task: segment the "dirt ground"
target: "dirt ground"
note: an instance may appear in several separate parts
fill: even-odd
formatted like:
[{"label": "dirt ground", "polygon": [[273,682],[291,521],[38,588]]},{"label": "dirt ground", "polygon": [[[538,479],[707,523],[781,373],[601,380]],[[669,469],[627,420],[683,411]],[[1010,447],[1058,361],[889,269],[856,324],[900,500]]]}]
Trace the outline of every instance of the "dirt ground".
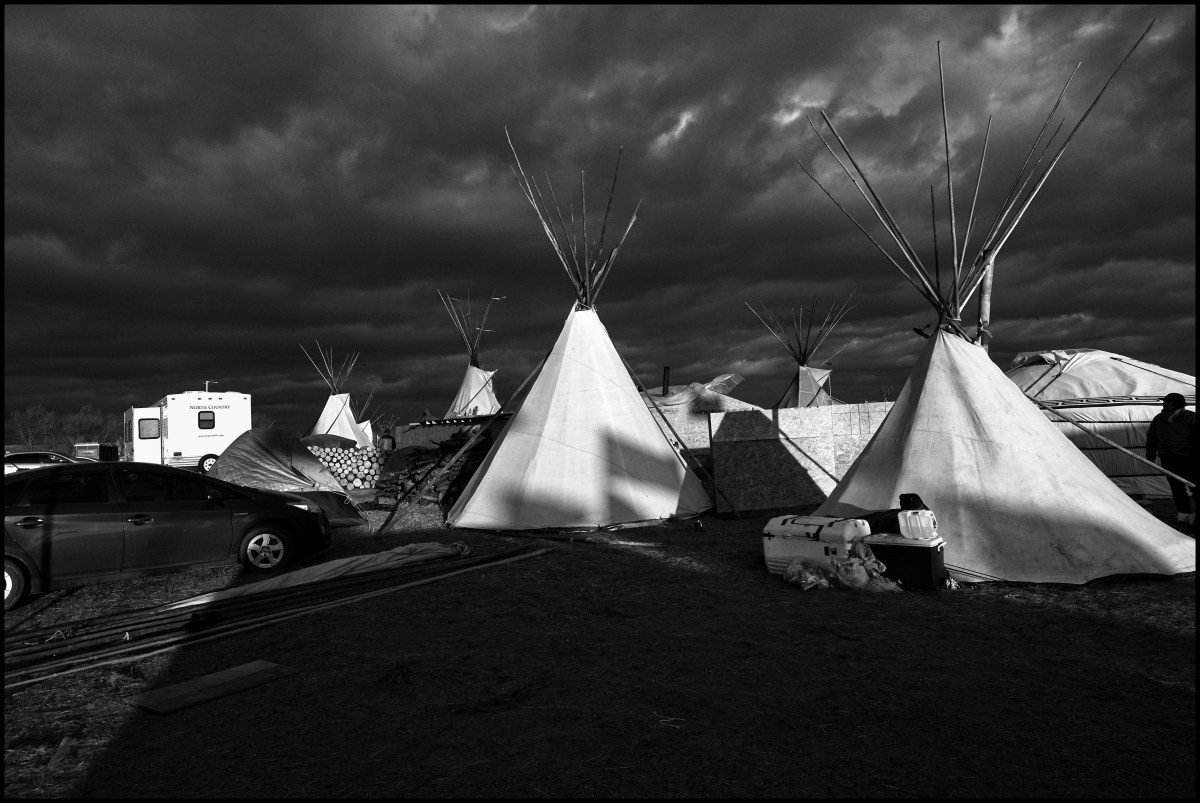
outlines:
[{"label": "dirt ground", "polygon": [[[722,517],[608,533],[602,543],[513,537],[444,529],[436,506],[422,506],[381,537],[364,527],[337,531],[337,546],[324,560],[422,542],[466,542],[477,556],[537,543],[551,551],[141,659],[46,680],[5,697],[5,796],[9,798],[542,797],[961,797],[1195,798],[1195,576],[1101,582],[1081,588],[984,584],[937,592],[803,591],[764,570],[760,532],[768,516]],[[6,632],[167,602],[247,581],[231,567],[53,593],[6,614]],[[131,695],[255,661],[267,660],[298,670],[281,679],[163,716],[127,703]]]}]

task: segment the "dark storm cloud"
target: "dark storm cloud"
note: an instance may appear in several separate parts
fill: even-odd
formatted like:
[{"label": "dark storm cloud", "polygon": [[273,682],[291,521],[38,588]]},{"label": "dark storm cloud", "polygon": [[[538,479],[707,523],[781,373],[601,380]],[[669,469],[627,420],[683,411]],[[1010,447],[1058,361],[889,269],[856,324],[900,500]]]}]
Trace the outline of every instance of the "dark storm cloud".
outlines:
[{"label": "dark storm cloud", "polygon": [[619,152],[620,170],[607,237],[611,245],[640,201],[639,215],[600,299],[602,320],[642,382],[653,385],[668,364],[675,384],[736,372],[746,377],[736,395],[770,404],[787,384],[788,357],[745,305],[763,303],[782,317],[816,299],[820,312],[852,295],[854,307],[828,346],[838,354],[834,394],[852,402],[897,392],[920,344],[910,329],[935,321],[933,311],[794,163],[801,159],[866,226],[873,221],[806,121],[826,110],[921,253],[932,264],[929,186],[934,187],[942,260],[950,251],[937,45],[942,47],[959,227],[968,211],[988,118],[992,120],[978,210],[990,223],[1056,97],[1079,62],[1060,115],[1069,131],[1152,17],[1156,24],[1084,125],[999,258],[994,292],[992,356],[1003,368],[1018,350],[1093,346],[1195,374],[1195,8],[1188,6],[5,6],[5,412],[38,403],[66,412],[91,402],[114,412],[216,379],[219,389],[253,393],[257,410],[296,430],[308,426],[329,391],[299,347],[361,355],[346,389],[404,422],[428,407],[439,414],[457,386],[466,360],[436,290],[470,297],[478,313],[495,291],[480,358],[496,375],[501,398],[512,392],[553,343],[574,296],[513,176],[506,127],[525,170],[577,208],[583,170],[590,227],[602,217]]}]

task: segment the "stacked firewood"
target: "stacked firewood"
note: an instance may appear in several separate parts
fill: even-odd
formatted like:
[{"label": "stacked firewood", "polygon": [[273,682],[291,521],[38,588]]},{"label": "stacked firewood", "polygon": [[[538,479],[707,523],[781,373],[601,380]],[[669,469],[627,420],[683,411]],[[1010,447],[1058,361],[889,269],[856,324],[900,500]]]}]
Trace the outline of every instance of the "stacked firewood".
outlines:
[{"label": "stacked firewood", "polygon": [[457,495],[490,448],[491,439],[486,436],[478,438],[465,453],[454,458],[471,437],[466,431],[460,431],[429,447],[405,447],[402,458],[385,467],[376,487],[380,495],[398,496],[409,493],[429,480],[434,480],[417,502],[450,504]]},{"label": "stacked firewood", "polygon": [[341,448],[310,446],[309,449],[345,489],[374,489],[379,479],[382,467],[391,453],[374,447],[361,447],[349,449]]}]

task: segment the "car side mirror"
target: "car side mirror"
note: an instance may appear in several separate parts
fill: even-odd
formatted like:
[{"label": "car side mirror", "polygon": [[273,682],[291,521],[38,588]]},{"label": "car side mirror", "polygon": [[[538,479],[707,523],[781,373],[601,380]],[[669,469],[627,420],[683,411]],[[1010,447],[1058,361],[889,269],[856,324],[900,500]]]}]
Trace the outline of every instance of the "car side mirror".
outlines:
[{"label": "car side mirror", "polygon": [[207,500],[208,501],[215,504],[219,504],[223,502],[223,496],[217,489],[209,489],[206,496]]}]

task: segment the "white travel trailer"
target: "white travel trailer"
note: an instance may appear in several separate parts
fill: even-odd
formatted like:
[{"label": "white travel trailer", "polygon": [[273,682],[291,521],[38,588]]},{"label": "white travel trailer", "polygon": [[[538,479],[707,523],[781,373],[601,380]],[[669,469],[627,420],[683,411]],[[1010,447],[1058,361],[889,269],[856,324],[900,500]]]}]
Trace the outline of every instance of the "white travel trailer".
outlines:
[{"label": "white travel trailer", "polygon": [[233,392],[187,391],[180,394],[167,395],[151,407],[132,407],[125,411],[121,460],[147,462],[182,468],[197,468],[205,474],[229,444],[252,426],[251,395]]}]

